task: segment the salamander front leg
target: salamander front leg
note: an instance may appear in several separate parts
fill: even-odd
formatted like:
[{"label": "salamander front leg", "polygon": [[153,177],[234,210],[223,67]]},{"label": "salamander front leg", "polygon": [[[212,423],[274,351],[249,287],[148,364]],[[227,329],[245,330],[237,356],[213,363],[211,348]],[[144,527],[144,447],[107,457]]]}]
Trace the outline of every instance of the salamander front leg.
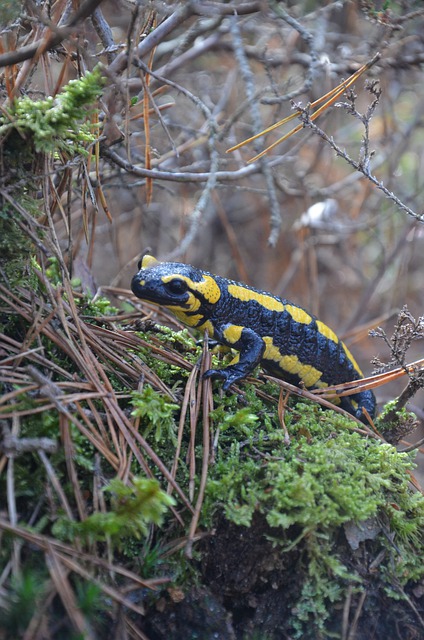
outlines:
[{"label": "salamander front leg", "polygon": [[223,369],[210,369],[204,373],[204,378],[221,378],[224,380],[223,389],[228,390],[231,385],[246,377],[261,361],[265,348],[265,344],[262,338],[252,330],[232,325],[226,325],[222,331],[223,343],[239,351],[240,353],[238,361],[234,364],[230,365]]}]

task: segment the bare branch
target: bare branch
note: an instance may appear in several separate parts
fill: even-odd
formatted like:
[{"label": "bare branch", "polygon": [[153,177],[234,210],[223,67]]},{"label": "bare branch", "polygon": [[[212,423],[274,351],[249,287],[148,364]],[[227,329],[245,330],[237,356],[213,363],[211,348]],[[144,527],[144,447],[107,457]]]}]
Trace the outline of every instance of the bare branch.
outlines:
[{"label": "bare branch", "polygon": [[31,44],[7,53],[0,55],[0,67],[3,67],[19,63],[31,58],[36,55],[38,51],[44,52],[52,49],[56,47],[65,39],[71,35],[74,28],[81,22],[91,15],[102,2],[104,0],[85,0],[78,10],[72,15],[69,21],[64,27],[58,28],[50,35]]},{"label": "bare branch", "polygon": [[411,217],[420,222],[424,222],[424,213],[418,213],[414,211],[400,200],[396,195],[385,186],[383,182],[377,179],[366,166],[363,166],[361,162],[356,161],[348,155],[346,151],[341,149],[335,142],[333,138],[329,136],[311,120],[307,109],[299,104],[294,105],[299,111],[299,116],[305,127],[310,129],[325,141],[335,152],[337,156],[342,158],[357,171],[361,173],[373,184],[386,195],[386,197],[395,203],[399,209],[403,210]]}]

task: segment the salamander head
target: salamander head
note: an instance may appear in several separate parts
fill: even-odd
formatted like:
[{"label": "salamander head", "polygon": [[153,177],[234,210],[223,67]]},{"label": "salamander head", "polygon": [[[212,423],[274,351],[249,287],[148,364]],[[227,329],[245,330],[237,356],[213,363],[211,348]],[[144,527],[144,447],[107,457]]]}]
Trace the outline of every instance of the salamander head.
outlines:
[{"label": "salamander head", "polygon": [[195,327],[200,319],[199,314],[203,316],[205,305],[215,304],[222,294],[214,276],[197,268],[182,263],[170,262],[159,263],[153,256],[145,255],[139,265],[139,272],[132,278],[131,289],[137,297],[168,308],[184,322]]}]

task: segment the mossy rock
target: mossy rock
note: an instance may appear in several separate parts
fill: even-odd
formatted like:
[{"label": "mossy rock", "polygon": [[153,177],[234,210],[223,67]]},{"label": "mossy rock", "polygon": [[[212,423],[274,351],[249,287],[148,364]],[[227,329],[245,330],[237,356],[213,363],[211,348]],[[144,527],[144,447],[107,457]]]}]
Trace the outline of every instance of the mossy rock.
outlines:
[{"label": "mossy rock", "polygon": [[[192,515],[176,498],[173,514],[162,498],[153,504],[158,517],[149,519],[149,534],[146,538],[146,521],[138,519],[141,495],[115,485],[107,512],[70,525],[64,517],[55,520],[47,509],[43,515],[45,531],[61,539],[88,538],[104,544],[103,529],[113,543],[114,559],[149,579],[163,579],[164,586],[156,591],[141,588],[130,596],[143,607],[146,615],[134,617],[134,622],[150,640],[314,640],[349,637],[353,640],[414,640],[424,636],[420,613],[423,609],[424,498],[410,483],[415,457],[369,435],[353,420],[311,403],[291,399],[284,416],[289,442],[279,422],[277,408],[279,388],[259,380],[240,384],[241,394],[223,393],[219,382],[214,382],[214,409],[208,416],[214,438],[206,488],[191,559],[183,551]],[[124,394],[125,411],[140,419],[140,431],[169,470],[173,466],[180,410],[179,403],[189,371],[155,357],[148,340],[174,350],[192,364],[199,362],[200,351],[187,333],[144,329],[138,358],[149,365],[173,392],[173,400],[145,383],[140,391]],[[15,460],[15,482],[22,498],[18,505],[21,515],[30,516],[42,493],[44,472],[36,457],[29,453]],[[90,496],[94,452],[83,434],[71,431],[80,486]],[[58,417],[53,409],[23,418],[20,435],[27,437],[55,437]],[[189,465],[190,419],[186,419],[176,480],[186,496],[189,492]],[[62,448],[50,458],[65,491],[72,495]],[[78,307],[95,321],[108,308],[104,300],[90,301],[80,296]],[[195,503],[203,450],[201,409],[195,445],[196,471]],[[21,395],[15,408],[36,406],[37,397]],[[58,358],[57,346],[45,343],[45,353]],[[123,382],[109,373],[109,379],[119,392]],[[163,491],[166,487],[163,476],[151,465]],[[144,476],[135,459],[130,471]],[[54,620],[58,610],[54,605],[48,615]],[[66,358],[60,361],[62,368],[71,367]],[[150,523],[162,521],[162,528],[150,527]],[[109,604],[103,597],[101,604],[106,610]]]},{"label": "mossy rock", "polygon": [[[216,397],[215,417],[219,417],[221,430],[214,462],[210,467],[202,518],[205,536],[196,549],[196,559],[190,563],[191,572],[183,569],[187,559],[164,566],[176,576],[174,586],[161,594],[147,614],[145,628],[150,640],[188,638],[233,640],[260,640],[340,638],[350,629],[355,640],[424,638],[417,613],[424,604],[419,586],[424,576],[424,567],[418,560],[423,554],[424,497],[410,486],[410,474],[414,455],[397,452],[393,446],[355,431],[355,423],[336,414],[302,402],[295,402],[285,416],[291,444],[286,442],[273,409],[252,398],[252,389],[245,385],[252,405],[237,409],[237,396]],[[210,602],[214,603],[203,617],[203,627],[199,630],[193,622]],[[216,610],[221,611],[221,623],[231,626],[217,635]],[[181,594],[178,602],[173,598],[174,588]],[[183,617],[187,620],[187,627],[181,627]]]}]

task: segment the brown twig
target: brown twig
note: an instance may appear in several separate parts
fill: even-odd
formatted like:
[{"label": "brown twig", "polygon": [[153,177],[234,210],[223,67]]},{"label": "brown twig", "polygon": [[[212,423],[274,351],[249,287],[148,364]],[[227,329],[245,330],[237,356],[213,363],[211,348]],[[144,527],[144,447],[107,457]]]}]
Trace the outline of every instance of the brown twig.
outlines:
[{"label": "brown twig", "polygon": [[56,29],[54,33],[47,33],[45,37],[40,39],[33,43],[10,52],[0,55],[0,67],[15,65],[54,48],[58,46],[63,40],[69,36],[78,24],[91,15],[101,3],[104,0],[86,0],[71,17],[66,26]]}]

